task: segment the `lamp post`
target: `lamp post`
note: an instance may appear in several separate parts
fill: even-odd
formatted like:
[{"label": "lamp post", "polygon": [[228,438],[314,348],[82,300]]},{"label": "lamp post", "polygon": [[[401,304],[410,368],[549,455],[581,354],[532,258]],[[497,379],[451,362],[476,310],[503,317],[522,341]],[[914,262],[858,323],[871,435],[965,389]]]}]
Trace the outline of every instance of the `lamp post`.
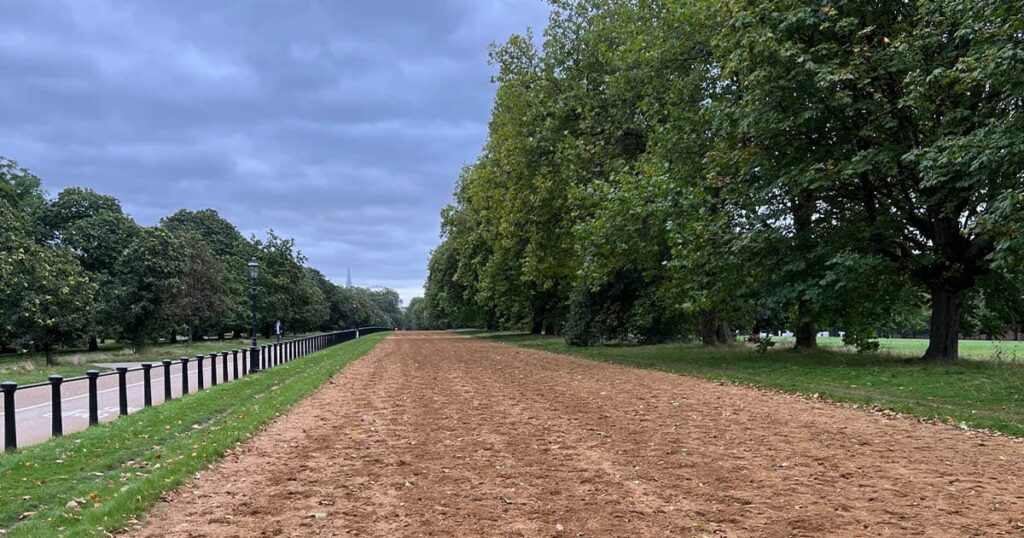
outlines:
[{"label": "lamp post", "polygon": [[257,283],[259,275],[259,262],[253,257],[247,265],[251,279],[251,289],[250,293],[251,303],[251,336],[250,359],[250,372],[255,373],[259,371],[259,350],[257,342],[257,315],[256,311],[257,291]]}]

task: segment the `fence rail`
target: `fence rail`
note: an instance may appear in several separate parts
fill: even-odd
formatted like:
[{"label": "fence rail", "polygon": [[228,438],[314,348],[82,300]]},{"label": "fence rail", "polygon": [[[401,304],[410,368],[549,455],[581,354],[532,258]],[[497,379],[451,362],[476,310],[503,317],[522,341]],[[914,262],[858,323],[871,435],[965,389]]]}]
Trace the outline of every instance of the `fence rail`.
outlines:
[{"label": "fence rail", "polygon": [[[158,404],[188,395],[192,391],[191,380],[195,380],[195,390],[199,391],[242,378],[286,363],[310,354],[366,335],[391,329],[383,327],[365,327],[270,343],[256,347],[227,350],[220,352],[152,363],[144,363],[137,367],[118,367],[108,372],[88,371],[86,376],[66,379],[58,375],[50,376],[48,381],[20,386],[13,382],[0,382],[0,390],[3,394],[3,413],[4,417],[3,440],[5,451],[15,451],[18,446],[17,397],[19,393],[27,395],[29,390],[33,399],[22,411],[43,409],[49,406],[50,434],[45,438],[62,436],[65,431],[65,418],[69,415],[63,411],[64,402],[82,398],[88,398],[88,426],[99,424],[101,417],[107,416],[108,409],[100,410],[101,393],[117,391],[117,416],[127,415],[132,410],[129,404],[131,387],[142,386],[142,407],[154,406],[156,394]],[[83,383],[88,385],[85,393],[67,397],[68,385],[79,389]],[[116,377],[116,388],[100,389],[101,380]],[[129,375],[142,373],[141,382],[129,383]],[[45,401],[32,405],[35,400],[45,399],[44,387],[49,387],[49,404]],[[163,378],[156,386],[162,390],[154,391],[154,370]],[[173,377],[181,377],[176,388]],[[78,419],[86,418],[71,414]]]}]

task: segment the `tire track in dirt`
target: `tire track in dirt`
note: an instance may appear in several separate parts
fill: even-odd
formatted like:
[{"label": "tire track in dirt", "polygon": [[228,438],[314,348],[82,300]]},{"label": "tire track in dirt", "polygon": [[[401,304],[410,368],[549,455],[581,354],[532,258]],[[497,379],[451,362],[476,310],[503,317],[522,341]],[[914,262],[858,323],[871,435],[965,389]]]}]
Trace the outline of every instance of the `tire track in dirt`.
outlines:
[{"label": "tire track in dirt", "polygon": [[399,333],[341,372],[326,386],[159,506],[136,536],[822,536],[1024,536],[1024,443],[907,421],[886,420],[855,410],[788,396],[521,349],[440,333]]}]

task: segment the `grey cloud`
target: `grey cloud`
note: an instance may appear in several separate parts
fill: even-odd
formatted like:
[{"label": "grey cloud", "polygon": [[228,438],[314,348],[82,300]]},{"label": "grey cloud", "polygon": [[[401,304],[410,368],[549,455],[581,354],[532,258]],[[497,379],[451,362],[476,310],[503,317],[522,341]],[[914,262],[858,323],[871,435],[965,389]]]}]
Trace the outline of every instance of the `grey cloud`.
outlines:
[{"label": "grey cloud", "polygon": [[438,209],[448,201],[461,165],[474,159],[483,143],[493,94],[486,45],[529,27],[542,28],[549,8],[540,0],[250,1],[246,2],[53,0],[0,0],[0,152],[37,171],[52,194],[69,185],[83,185],[117,196],[139,221],[149,225],[179,208],[214,207],[246,232],[261,235],[268,227],[295,238],[313,265],[338,282],[350,267],[357,283],[394,286],[407,298],[422,285],[429,250],[438,243]]}]

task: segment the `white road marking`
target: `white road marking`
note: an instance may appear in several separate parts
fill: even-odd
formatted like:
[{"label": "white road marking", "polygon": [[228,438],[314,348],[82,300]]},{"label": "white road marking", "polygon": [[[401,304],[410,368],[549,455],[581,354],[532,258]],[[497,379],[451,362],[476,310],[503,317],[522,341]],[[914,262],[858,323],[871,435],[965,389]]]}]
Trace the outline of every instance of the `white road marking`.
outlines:
[{"label": "white road marking", "polygon": [[[51,402],[43,403],[20,408],[16,407],[15,411],[24,411],[51,406]],[[70,401],[83,398],[87,398],[90,395],[87,393],[74,396],[70,396],[66,398],[62,398],[62,402]],[[97,395],[104,393],[118,391],[119,387],[97,390]],[[142,382],[127,384],[126,388],[141,386],[145,384],[143,380]],[[182,374],[172,374],[170,379],[181,378]],[[152,380],[152,381],[161,380],[165,379],[161,376]]]}]

